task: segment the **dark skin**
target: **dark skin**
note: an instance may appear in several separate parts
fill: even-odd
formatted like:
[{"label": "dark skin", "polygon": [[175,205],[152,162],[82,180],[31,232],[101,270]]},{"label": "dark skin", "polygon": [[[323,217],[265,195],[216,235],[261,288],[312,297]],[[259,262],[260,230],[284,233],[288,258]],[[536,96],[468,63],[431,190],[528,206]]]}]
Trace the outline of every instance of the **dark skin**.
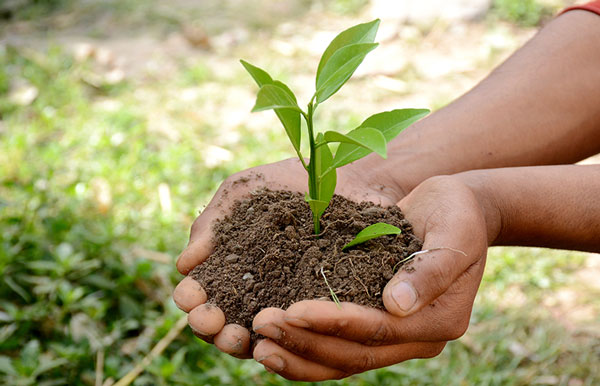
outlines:
[{"label": "dark skin", "polygon": [[[339,170],[339,180],[336,192],[358,201],[369,200],[385,205],[398,204],[428,248],[448,247],[421,255],[422,259],[414,262],[415,274],[398,273],[385,288],[383,298],[387,311],[379,311],[345,302],[340,311],[333,303],[309,300],[297,303],[286,310],[268,308],[255,317],[253,329],[267,338],[250,350],[247,331],[236,325],[227,325],[220,309],[205,306],[206,295],[196,282],[188,278],[181,281],[174,294],[175,302],[190,315],[189,320],[192,328],[223,351],[239,357],[253,357],[267,368],[289,379],[313,381],[342,377],[410,359],[436,356],[448,340],[460,337],[467,328],[473,301],[483,273],[487,245],[530,245],[599,251],[600,173],[598,166],[550,166],[538,168],[515,168],[519,166],[571,163],[600,152],[600,19],[595,14],[574,10],[557,18],[474,89],[450,105],[407,129],[390,145],[389,158],[385,163],[371,156]],[[178,260],[177,267],[184,275],[208,257],[212,249],[210,227],[212,221],[223,214],[236,197],[241,197],[257,185],[305,191],[306,175],[296,161],[285,161],[249,170],[229,178],[194,224],[189,244]],[[233,185],[235,178],[260,172],[263,178],[250,180],[249,186]],[[226,200],[222,194],[224,188],[230,190]]]}]

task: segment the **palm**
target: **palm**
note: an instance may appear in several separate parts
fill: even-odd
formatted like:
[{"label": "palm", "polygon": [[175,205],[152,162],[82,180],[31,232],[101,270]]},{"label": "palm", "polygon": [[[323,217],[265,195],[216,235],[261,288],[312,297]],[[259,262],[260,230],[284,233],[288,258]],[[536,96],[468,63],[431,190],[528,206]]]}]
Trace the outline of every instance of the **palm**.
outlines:
[{"label": "palm", "polygon": [[[343,303],[341,311],[332,302],[306,301],[295,303],[285,311],[274,308],[262,310],[254,319],[254,330],[268,338],[256,346],[253,357],[286,378],[297,380],[314,381],[341,377],[400,362],[409,359],[435,356],[442,351],[446,341],[460,337],[467,328],[472,305],[483,273],[487,244],[486,226],[481,208],[467,186],[448,177],[427,180],[398,203],[413,226],[416,235],[424,239],[424,249],[430,249],[413,263],[414,273],[401,271],[388,284],[382,296],[388,312],[363,307],[350,303]],[[402,309],[392,295],[396,284],[410,282],[417,295],[414,306]]]},{"label": "palm", "polygon": [[[265,186],[271,189],[281,189],[304,192],[307,190],[307,174],[297,159],[291,159],[246,170],[229,177],[221,186],[207,207],[193,224],[189,244],[177,260],[177,268],[183,274],[187,274],[196,266],[204,261],[212,252],[212,243],[211,224],[228,213],[234,201],[245,197],[253,190]],[[193,279],[186,277],[180,282],[174,293],[174,300],[181,309],[190,313],[188,319],[191,327],[198,336],[214,344],[223,351],[239,357],[250,357],[249,340],[249,332],[240,326],[232,325],[224,325],[225,319],[221,311],[205,304],[207,297],[205,292]],[[372,178],[368,178],[355,172],[355,166],[349,165],[338,170],[338,182],[335,192],[352,200],[359,201],[370,201],[385,206],[393,205],[402,197],[402,193],[374,182]],[[233,344],[242,340],[243,344]]]}]

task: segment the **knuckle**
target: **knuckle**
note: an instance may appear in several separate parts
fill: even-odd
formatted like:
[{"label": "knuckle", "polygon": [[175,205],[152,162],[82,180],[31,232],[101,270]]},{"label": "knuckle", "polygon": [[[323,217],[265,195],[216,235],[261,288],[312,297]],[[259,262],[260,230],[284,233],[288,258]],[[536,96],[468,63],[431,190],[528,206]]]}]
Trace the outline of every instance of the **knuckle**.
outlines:
[{"label": "knuckle", "polygon": [[281,344],[291,351],[302,356],[305,355],[314,353],[316,348],[312,340],[308,339],[300,339],[294,338],[284,331],[280,341]]},{"label": "knuckle", "polygon": [[431,301],[441,294],[447,289],[447,285],[452,279],[452,268],[447,264],[443,264],[435,260],[428,262],[426,270],[420,271],[424,274],[421,288],[425,288],[426,292],[429,296]]},{"label": "knuckle", "polygon": [[423,353],[422,358],[432,358],[437,356],[440,355],[444,348],[446,343],[444,342],[445,343],[437,344],[432,346],[427,350]]},{"label": "knuckle", "polygon": [[370,337],[365,343],[366,345],[373,346],[379,346],[385,344],[389,344],[391,339],[395,336],[394,332],[389,325],[384,323],[380,323],[376,331]]},{"label": "knuckle", "polygon": [[332,375],[331,379],[335,380],[339,380],[345,378],[346,378],[354,374],[354,373],[338,370],[334,370],[334,374]]},{"label": "knuckle", "polygon": [[468,326],[468,319],[466,320],[462,320],[458,323],[454,323],[450,326],[446,332],[445,340],[455,340],[459,338],[464,335],[467,330]]},{"label": "knuckle", "polygon": [[333,321],[328,329],[329,334],[335,336],[340,336],[347,328],[349,324],[349,321],[345,319],[338,319]]},{"label": "knuckle", "polygon": [[201,231],[202,226],[200,221],[200,217],[197,217],[193,222],[191,226],[190,235],[192,235],[196,234]]},{"label": "knuckle", "polygon": [[431,274],[430,276],[432,281],[435,281],[435,283],[438,288],[442,287],[444,282],[451,278],[452,272],[452,267],[448,264],[443,264],[439,262],[435,261],[435,263],[431,267]]},{"label": "knuckle", "polygon": [[377,365],[378,361],[376,356],[374,355],[372,351],[368,350],[367,350],[363,352],[363,355],[359,356],[358,364],[358,368],[362,371],[373,369],[377,367]]}]

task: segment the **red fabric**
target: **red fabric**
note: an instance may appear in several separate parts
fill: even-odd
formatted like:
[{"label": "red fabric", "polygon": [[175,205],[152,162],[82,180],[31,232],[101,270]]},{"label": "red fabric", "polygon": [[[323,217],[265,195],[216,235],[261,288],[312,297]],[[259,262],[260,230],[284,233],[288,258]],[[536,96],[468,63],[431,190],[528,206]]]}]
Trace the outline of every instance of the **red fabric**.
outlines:
[{"label": "red fabric", "polygon": [[561,14],[572,10],[585,10],[596,13],[596,14],[600,15],[600,0],[598,1],[593,1],[586,4],[575,6],[574,6],[567,8],[561,12]]}]

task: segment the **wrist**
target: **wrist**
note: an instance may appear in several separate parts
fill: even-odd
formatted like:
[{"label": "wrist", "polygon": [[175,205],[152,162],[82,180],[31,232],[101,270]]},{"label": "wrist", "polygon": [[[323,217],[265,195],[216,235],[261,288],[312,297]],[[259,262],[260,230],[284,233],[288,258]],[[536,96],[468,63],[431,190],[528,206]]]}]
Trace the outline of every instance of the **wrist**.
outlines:
[{"label": "wrist", "polygon": [[487,231],[488,245],[494,245],[501,236],[503,228],[504,218],[506,211],[503,209],[501,200],[496,196],[495,192],[497,191],[494,187],[495,184],[488,170],[477,170],[460,173],[452,176],[457,179],[462,183],[467,186],[474,196],[481,209],[485,220]]},{"label": "wrist", "polygon": [[408,128],[395,139],[388,144],[388,159],[382,159],[378,154],[372,154],[345,167],[348,171],[368,180],[370,185],[375,189],[389,190],[394,197],[396,202],[407,195],[422,182],[431,177],[441,174],[452,174],[452,170],[445,173],[437,159],[434,141],[421,141],[420,127],[423,121],[419,121]]}]

